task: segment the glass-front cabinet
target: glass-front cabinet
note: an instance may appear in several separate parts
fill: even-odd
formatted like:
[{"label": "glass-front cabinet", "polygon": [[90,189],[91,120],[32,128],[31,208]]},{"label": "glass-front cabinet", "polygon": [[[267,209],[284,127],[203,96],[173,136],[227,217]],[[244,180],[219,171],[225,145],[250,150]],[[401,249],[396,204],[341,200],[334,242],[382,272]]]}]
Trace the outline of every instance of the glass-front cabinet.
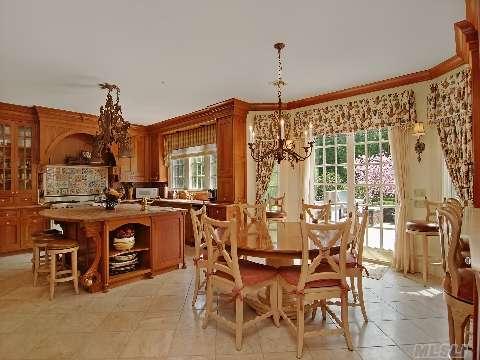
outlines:
[{"label": "glass-front cabinet", "polygon": [[34,124],[19,122],[9,122],[0,120],[0,206],[19,205],[24,205],[34,203],[36,199],[35,195],[36,187],[36,166],[34,162]]}]

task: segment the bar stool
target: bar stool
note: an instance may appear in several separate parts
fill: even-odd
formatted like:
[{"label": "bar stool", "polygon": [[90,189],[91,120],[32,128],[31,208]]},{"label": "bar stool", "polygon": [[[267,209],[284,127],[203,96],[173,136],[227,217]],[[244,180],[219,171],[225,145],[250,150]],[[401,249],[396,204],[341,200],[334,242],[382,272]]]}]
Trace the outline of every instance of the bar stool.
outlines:
[{"label": "bar stool", "polygon": [[429,264],[430,266],[428,250],[429,244],[428,238],[433,236],[438,237],[439,226],[436,222],[435,213],[436,209],[442,206],[442,202],[434,202],[430,201],[425,197],[426,216],[425,220],[411,220],[406,222],[406,245],[408,248],[410,258],[404,267],[404,273],[406,273],[410,268],[411,272],[415,272],[415,266],[416,256],[414,240],[416,235],[422,236],[422,249],[423,253],[422,272],[424,285],[428,280]]},{"label": "bar stool", "polygon": [[[79,294],[78,283],[77,256],[79,245],[76,241],[69,239],[55,239],[47,242],[47,254],[50,258],[50,300],[52,300],[54,296],[55,284],[60,282],[73,281],[74,287],[76,294]],[[67,254],[71,254],[71,268],[62,267],[61,270],[57,271],[57,255],[62,255],[64,258]]]},{"label": "bar stool", "polygon": [[37,282],[39,273],[49,273],[49,259],[47,253],[47,245],[49,241],[61,238],[62,236],[61,232],[55,229],[50,229],[52,230],[48,230],[37,232],[31,235],[32,241],[32,256],[31,263],[32,261],[33,281],[33,286],[36,287]]}]

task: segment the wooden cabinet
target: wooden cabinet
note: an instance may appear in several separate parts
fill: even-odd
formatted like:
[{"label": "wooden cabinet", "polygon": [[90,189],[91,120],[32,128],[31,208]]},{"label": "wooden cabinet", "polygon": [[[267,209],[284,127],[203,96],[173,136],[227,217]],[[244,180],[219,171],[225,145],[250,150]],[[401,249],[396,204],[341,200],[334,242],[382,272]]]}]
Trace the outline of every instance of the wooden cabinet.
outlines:
[{"label": "wooden cabinet", "polygon": [[118,158],[117,165],[120,169],[120,180],[126,182],[145,182],[150,181],[150,152],[149,137],[146,135],[136,135],[132,137],[132,156],[128,158]]},{"label": "wooden cabinet", "polygon": [[14,217],[10,218],[0,218],[0,252],[8,252],[20,250],[21,248],[20,234],[18,224],[18,218]]},{"label": "wooden cabinet", "polygon": [[170,214],[166,214],[162,216],[152,217],[151,232],[151,265],[153,274],[158,273],[164,270],[181,264],[185,265],[184,258],[184,227],[185,215],[182,211]]},{"label": "wooden cabinet", "polygon": [[21,249],[28,249],[32,248],[32,234],[42,231],[49,228],[49,221],[43,217],[38,214],[40,208],[36,209],[22,209],[20,212],[21,216],[20,223],[20,241]]},{"label": "wooden cabinet", "polygon": [[214,219],[223,221],[230,220],[236,217],[238,209],[237,205],[231,204],[208,204],[207,207],[207,216]]}]

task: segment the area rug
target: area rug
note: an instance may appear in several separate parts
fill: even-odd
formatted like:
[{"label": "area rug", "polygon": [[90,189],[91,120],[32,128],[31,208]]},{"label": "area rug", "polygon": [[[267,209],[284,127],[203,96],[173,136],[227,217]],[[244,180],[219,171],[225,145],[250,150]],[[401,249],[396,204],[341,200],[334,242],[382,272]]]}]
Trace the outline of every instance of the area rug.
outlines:
[{"label": "area rug", "polygon": [[[363,262],[363,265],[367,271],[364,271],[364,276],[373,279],[380,280],[384,275],[390,268],[388,265],[372,263],[370,262]],[[368,271],[368,276],[367,274]]]}]

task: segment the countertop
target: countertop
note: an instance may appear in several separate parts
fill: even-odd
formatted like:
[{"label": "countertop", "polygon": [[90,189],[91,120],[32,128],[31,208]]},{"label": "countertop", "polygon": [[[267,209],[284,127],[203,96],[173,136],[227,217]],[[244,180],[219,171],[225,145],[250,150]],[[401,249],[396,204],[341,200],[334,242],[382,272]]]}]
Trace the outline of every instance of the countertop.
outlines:
[{"label": "countertop", "polygon": [[471,260],[471,268],[477,271],[480,271],[480,208],[468,207],[464,209],[464,213],[461,232],[464,237],[468,238],[470,248]]},{"label": "countertop", "polygon": [[179,199],[175,199],[157,198],[159,199],[155,199],[155,201],[162,202],[173,203],[171,204],[178,203],[185,204],[204,205],[209,204],[211,203],[207,200],[201,200]]},{"label": "countertop", "polygon": [[148,210],[142,211],[140,204],[120,204],[113,210],[106,210],[102,207],[95,207],[89,206],[73,208],[53,209],[40,210],[39,214],[45,217],[59,221],[74,222],[94,222],[117,219],[128,217],[149,216],[158,216],[165,213],[179,211],[184,212],[187,210],[178,208],[168,207],[148,206]]}]

